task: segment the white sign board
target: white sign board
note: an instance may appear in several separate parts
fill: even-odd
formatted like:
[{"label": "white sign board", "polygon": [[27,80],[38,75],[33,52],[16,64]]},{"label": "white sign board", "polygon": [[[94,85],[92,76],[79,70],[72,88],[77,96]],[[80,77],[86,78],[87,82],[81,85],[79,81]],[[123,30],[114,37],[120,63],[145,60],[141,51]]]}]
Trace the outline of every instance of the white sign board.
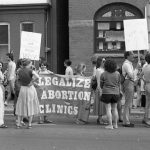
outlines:
[{"label": "white sign board", "polygon": [[147,20],[145,19],[134,19],[130,20],[124,20],[124,31],[125,41],[126,51],[141,50],[147,50],[149,49],[148,38],[148,33]]},{"label": "white sign board", "polygon": [[20,58],[28,58],[32,60],[39,60],[40,54],[41,40],[42,34],[38,33],[28,32],[22,31],[21,34],[21,43],[20,54]]}]

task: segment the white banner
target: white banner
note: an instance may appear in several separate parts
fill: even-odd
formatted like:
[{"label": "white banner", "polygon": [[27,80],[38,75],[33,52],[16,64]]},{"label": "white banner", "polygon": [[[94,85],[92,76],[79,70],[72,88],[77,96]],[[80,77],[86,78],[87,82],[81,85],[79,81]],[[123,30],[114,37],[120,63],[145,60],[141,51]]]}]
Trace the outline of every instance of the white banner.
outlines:
[{"label": "white banner", "polygon": [[147,20],[145,19],[134,19],[130,20],[126,20],[122,21],[124,22],[124,31],[125,41],[126,51],[141,50],[147,50],[149,49],[148,38],[148,33]]},{"label": "white banner", "polygon": [[22,31],[21,34],[21,43],[20,54],[20,58],[28,58],[32,60],[39,60],[40,55],[41,39],[42,35],[41,33],[37,33],[29,32]]}]

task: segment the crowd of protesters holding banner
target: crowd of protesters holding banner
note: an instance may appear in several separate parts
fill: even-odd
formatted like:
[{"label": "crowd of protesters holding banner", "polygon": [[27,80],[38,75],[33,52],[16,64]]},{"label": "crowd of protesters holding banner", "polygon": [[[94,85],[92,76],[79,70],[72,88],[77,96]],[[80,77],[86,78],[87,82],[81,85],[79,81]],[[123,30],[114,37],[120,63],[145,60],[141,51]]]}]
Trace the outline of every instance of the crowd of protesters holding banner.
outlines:
[{"label": "crowd of protesters holding banner", "polygon": [[[139,56],[139,60],[135,69],[133,66],[134,57],[134,53],[130,51],[126,51],[124,55],[125,60],[121,66],[118,65],[113,58],[103,58],[99,56],[94,60],[92,61],[93,67],[93,74],[91,78],[91,96],[94,100],[94,103],[91,104],[91,100],[85,107],[85,104],[79,102],[78,108],[78,112],[76,120],[76,124],[86,124],[88,121],[91,106],[93,105],[94,110],[97,116],[97,124],[101,124],[106,125],[106,129],[118,129],[118,122],[122,123],[123,127],[134,127],[134,125],[130,120],[130,110],[132,106],[134,96],[136,90],[137,96],[137,106],[142,106],[145,107],[145,114],[142,123],[150,127],[149,113],[150,107],[150,53],[142,54]],[[14,99],[14,115],[16,115],[16,127],[20,128],[25,125],[24,120],[25,118],[28,122],[28,129],[32,128],[32,124],[33,116],[39,116],[39,124],[46,123],[52,123],[52,121],[48,120],[47,116],[43,116],[43,120],[39,115],[40,111],[39,102],[36,89],[35,87],[39,85],[34,81],[38,81],[39,75],[46,74],[54,74],[47,69],[47,64],[44,60],[39,63],[39,69],[33,68],[32,61],[29,59],[19,59],[16,65],[13,58],[13,53],[7,53],[8,67],[4,74],[2,70],[4,64],[0,61],[0,128],[7,128],[4,122],[4,104],[7,108],[10,99]],[[80,63],[73,69],[71,66],[72,62],[69,60],[65,60],[64,63],[65,68],[66,66],[65,75],[70,77],[74,76],[79,77],[85,77],[86,67],[85,63]],[[124,96],[125,101],[124,105],[124,109],[122,109],[121,101]],[[9,89],[6,89],[6,85],[8,85]],[[145,99],[145,105],[143,106],[143,102]],[[6,98],[5,94],[8,93]]]}]

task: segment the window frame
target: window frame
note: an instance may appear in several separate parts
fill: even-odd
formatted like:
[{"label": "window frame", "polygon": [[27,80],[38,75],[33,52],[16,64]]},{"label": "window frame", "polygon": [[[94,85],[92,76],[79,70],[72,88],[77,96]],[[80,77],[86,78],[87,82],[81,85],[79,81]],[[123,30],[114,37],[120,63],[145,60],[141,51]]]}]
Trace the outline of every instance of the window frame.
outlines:
[{"label": "window frame", "polygon": [[[23,32],[22,28],[22,24],[33,24],[33,31],[31,32],[34,32],[35,28],[35,23],[32,21],[24,21],[20,23],[20,35],[22,30]],[[27,31],[30,32],[32,31]]]},{"label": "window frame", "polygon": [[10,50],[10,23],[6,22],[0,22],[0,25],[7,25],[8,27],[8,44],[0,44],[1,45],[8,45],[8,51],[7,51],[9,54]]},{"label": "window frame", "polygon": [[[101,41],[97,35],[98,35],[100,30],[99,31],[98,26],[97,28],[98,23],[109,22],[110,25],[112,21],[113,22],[121,22],[121,24],[123,24],[123,20],[128,19],[136,19],[143,18],[143,15],[141,11],[137,8],[128,4],[120,3],[112,3],[114,4],[109,4],[104,6],[98,10],[95,14],[94,19],[94,53],[107,54],[117,54],[122,55],[124,53],[125,49],[118,51],[120,50],[107,50],[109,51],[98,50],[99,44],[100,46],[102,42],[103,46],[106,45],[107,41],[104,41],[107,39],[105,39]],[[126,16],[126,12],[130,12],[135,16]],[[118,10],[122,13],[121,17],[119,13],[119,16],[118,16],[114,13],[118,11]],[[123,29],[120,30],[124,31],[124,28],[125,27],[122,27]],[[109,29],[108,31],[113,31],[113,30]],[[123,41],[118,41],[121,43],[123,43]],[[124,47],[125,45],[125,40],[124,42]]]}]

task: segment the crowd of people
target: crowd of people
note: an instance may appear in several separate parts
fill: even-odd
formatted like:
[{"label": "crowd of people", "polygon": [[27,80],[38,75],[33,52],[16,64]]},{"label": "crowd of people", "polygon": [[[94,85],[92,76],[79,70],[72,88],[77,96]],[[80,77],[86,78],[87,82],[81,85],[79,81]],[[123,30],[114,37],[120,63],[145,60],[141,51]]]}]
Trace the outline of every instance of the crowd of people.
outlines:
[{"label": "crowd of people", "polygon": [[[148,52],[144,54],[139,54],[139,60],[141,61],[138,61],[136,67],[133,67],[133,63],[135,63],[135,56],[133,52],[129,51],[128,51],[124,53],[124,54],[125,61],[123,63],[119,68],[118,65],[113,59],[106,58],[106,60],[101,58],[102,57],[98,57],[96,63],[94,61],[93,64],[97,64],[94,66],[93,73],[94,71],[93,76],[96,76],[97,80],[97,89],[92,93],[95,97],[95,105],[98,109],[97,113],[98,117],[97,122],[99,124],[107,124],[105,128],[108,129],[113,129],[118,128],[118,122],[121,122],[123,127],[134,127],[134,125],[130,120],[130,112],[133,104],[133,100],[136,92],[137,94],[137,103],[136,101],[138,107],[142,106],[145,110],[145,114],[142,123],[146,125],[146,126],[150,126],[149,114],[150,114],[149,110],[150,108],[150,89],[150,77],[149,79],[150,73],[149,65],[150,61],[150,55]],[[122,99],[124,97],[124,107],[122,110]],[[124,77],[124,81],[123,82],[121,81],[122,77]],[[143,106],[143,103],[146,104]]]},{"label": "crowd of people", "polygon": [[[83,103],[79,103],[78,114],[76,118],[76,124],[87,124],[90,112],[90,108],[92,104],[97,117],[97,124],[101,124],[106,125],[105,128],[108,129],[118,129],[118,122],[122,123],[123,127],[134,127],[134,125],[130,120],[130,110],[132,106],[135,93],[137,93],[137,106],[141,106],[145,107],[145,114],[142,123],[150,126],[149,114],[150,104],[150,65],[150,53],[140,55],[140,58],[138,62],[136,67],[133,67],[134,58],[134,53],[130,51],[126,51],[124,55],[125,60],[121,66],[118,65],[113,58],[105,58],[99,57],[92,61],[93,67],[93,72],[91,82],[94,82],[96,79],[95,86],[91,86],[91,96],[94,100],[94,103],[90,104],[87,109]],[[2,71],[3,65],[0,61],[0,128],[8,128],[4,122],[4,105],[7,106],[9,101],[14,98],[14,114],[16,117],[16,125],[17,129],[21,128],[24,124],[24,119],[28,120],[28,129],[32,128],[32,124],[33,116],[39,116],[39,124],[46,123],[52,123],[46,115],[42,117],[39,115],[40,111],[39,102],[37,94],[35,87],[38,86],[37,82],[40,74],[52,74],[54,73],[47,69],[47,64],[44,60],[39,63],[39,69],[36,70],[32,63],[31,59],[19,59],[15,64],[13,57],[13,53],[8,53],[7,56],[8,64],[6,72]],[[72,63],[70,60],[64,60],[64,66],[66,67],[65,74],[71,78],[72,76],[83,77],[86,75],[86,65],[83,63],[78,64],[74,69],[71,67]],[[122,110],[122,100],[123,96],[125,99],[124,107]],[[121,77],[125,77],[122,84]],[[6,89],[8,93],[6,97]],[[142,105],[144,100],[144,106]]]}]

